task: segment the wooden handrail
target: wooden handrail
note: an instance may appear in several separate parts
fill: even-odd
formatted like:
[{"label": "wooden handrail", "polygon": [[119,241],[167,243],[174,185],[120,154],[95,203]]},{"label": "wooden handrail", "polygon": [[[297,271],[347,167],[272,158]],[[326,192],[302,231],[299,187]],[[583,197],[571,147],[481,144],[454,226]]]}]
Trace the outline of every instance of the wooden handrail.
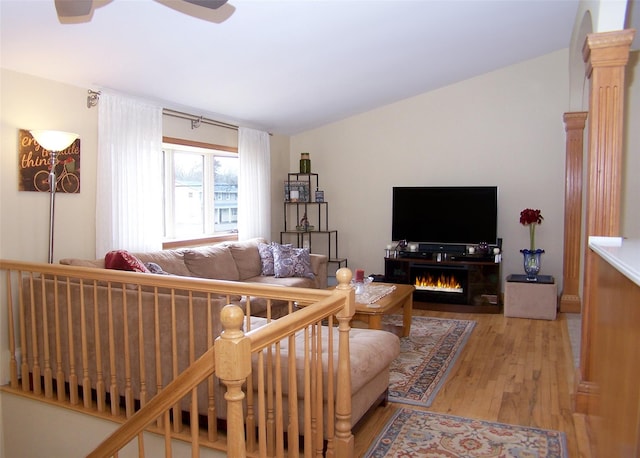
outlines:
[{"label": "wooden handrail", "polygon": [[304,304],[316,303],[320,298],[331,296],[331,291],[311,288],[286,287],[256,283],[221,280],[165,275],[156,275],[118,270],[43,263],[36,263],[21,261],[0,259],[0,270],[28,271],[36,271],[42,274],[54,276],[65,276],[92,281],[96,279],[105,282],[137,284],[168,289],[180,289],[206,293],[215,290],[216,294],[227,295],[254,295],[267,298],[295,301]]},{"label": "wooden handrail", "polygon": [[[122,426],[87,456],[112,456],[138,436],[140,450],[144,450],[142,431],[164,432],[167,449],[173,436],[191,441],[195,457],[201,440],[216,448],[226,446],[229,457],[242,456],[259,448],[281,456],[284,452],[284,432],[289,432],[289,456],[298,451],[298,434],[304,436],[305,453],[323,453],[323,441],[328,455],[349,457],[354,453],[351,429],[351,391],[349,349],[349,322],[354,312],[355,298],[349,269],[341,269],[337,275],[340,284],[333,290],[290,288],[261,284],[126,272],[106,269],[0,260],[0,270],[5,270],[8,312],[11,389],[32,396],[41,397],[73,408],[124,422]],[[251,331],[249,315],[253,298],[267,300],[266,323]],[[219,397],[218,382],[227,386],[227,413],[217,414],[214,396]],[[336,333],[340,361],[334,373],[332,357],[323,371],[321,353],[335,354],[332,334]],[[271,320],[271,301],[286,301],[290,314]],[[217,418],[227,419],[227,442],[217,440]],[[296,380],[296,339],[304,335],[304,350],[300,342],[300,381]],[[252,356],[254,361],[265,357],[258,373],[267,377],[253,381]],[[191,416],[190,438],[182,432],[182,413]],[[219,311],[225,301],[244,304],[245,312],[236,305],[227,305],[222,311],[234,310],[232,320]],[[209,435],[200,438],[199,415],[206,415]],[[304,427],[298,430],[298,407],[304,410]],[[178,345],[180,349],[180,368],[175,364]],[[289,356],[281,352],[280,345],[288,345]],[[176,326],[181,325],[181,340],[177,340]],[[242,415],[245,397],[248,411],[246,418]],[[287,429],[283,429],[287,409],[289,417]],[[255,431],[260,430],[259,443],[254,442]],[[323,332],[321,324],[327,319],[329,326]],[[280,373],[286,363],[290,374]],[[200,339],[196,355],[194,338]],[[212,345],[222,325],[223,332]],[[124,400],[124,409],[120,410],[120,399]],[[295,302],[306,307],[295,309]],[[15,356],[21,351],[22,362]],[[244,321],[246,334],[240,328]]]}]

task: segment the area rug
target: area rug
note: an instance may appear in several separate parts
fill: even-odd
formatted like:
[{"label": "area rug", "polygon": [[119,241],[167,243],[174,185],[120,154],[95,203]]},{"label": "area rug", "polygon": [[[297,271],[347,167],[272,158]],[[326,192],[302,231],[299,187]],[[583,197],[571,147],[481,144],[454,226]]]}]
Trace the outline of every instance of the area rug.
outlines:
[{"label": "area rug", "polygon": [[[475,321],[414,316],[412,321],[410,336],[401,338],[401,351],[399,357],[392,362],[390,370],[390,378],[389,401],[422,406],[426,407],[430,406],[435,396],[449,373],[475,325]],[[402,326],[402,317],[398,315],[384,316],[384,325]]]},{"label": "area rug", "polygon": [[476,420],[404,408],[400,408],[391,418],[365,454],[366,458],[414,457],[483,458],[494,457],[507,458],[511,457],[518,458],[528,457],[545,458],[567,458],[566,436],[562,432]]}]

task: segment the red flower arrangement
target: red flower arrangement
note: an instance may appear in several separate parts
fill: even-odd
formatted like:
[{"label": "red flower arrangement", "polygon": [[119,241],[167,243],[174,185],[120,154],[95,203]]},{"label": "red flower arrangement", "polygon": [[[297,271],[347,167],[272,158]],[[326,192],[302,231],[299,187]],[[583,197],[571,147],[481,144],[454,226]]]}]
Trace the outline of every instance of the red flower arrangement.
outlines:
[{"label": "red flower arrangement", "polygon": [[529,208],[523,210],[520,214],[520,223],[524,225],[528,225],[530,232],[530,250],[535,252],[535,226],[542,223],[543,218],[539,209],[534,210]]}]

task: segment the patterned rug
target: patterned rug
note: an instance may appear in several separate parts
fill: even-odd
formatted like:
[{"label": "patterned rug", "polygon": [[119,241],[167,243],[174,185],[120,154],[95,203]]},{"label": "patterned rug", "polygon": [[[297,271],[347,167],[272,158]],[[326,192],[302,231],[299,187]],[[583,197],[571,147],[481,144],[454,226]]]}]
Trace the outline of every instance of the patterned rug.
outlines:
[{"label": "patterned rug", "polygon": [[[401,353],[391,364],[389,400],[393,402],[416,405],[427,407],[431,405],[433,399],[444,382],[466,342],[475,325],[475,321],[452,319],[445,319],[414,316],[412,322],[410,336],[401,338]],[[383,324],[397,326],[402,326],[402,317],[397,315],[384,316]]]},{"label": "patterned rug", "polygon": [[525,457],[548,458],[567,458],[566,436],[562,432],[476,420],[402,408],[397,411],[374,441],[365,455],[366,458],[399,457],[424,457],[471,458],[480,457],[521,458]]}]

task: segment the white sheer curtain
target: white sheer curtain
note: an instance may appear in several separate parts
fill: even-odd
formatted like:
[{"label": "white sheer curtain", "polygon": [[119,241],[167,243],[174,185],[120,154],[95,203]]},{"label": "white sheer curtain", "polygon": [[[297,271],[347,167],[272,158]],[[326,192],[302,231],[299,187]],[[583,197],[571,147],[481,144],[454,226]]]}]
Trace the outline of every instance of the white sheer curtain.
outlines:
[{"label": "white sheer curtain", "polygon": [[162,185],[162,107],[146,102],[120,95],[102,91],[99,103],[96,214],[96,257],[101,258],[112,249],[124,249],[134,251],[149,251],[161,249],[163,229]]},{"label": "white sheer curtain", "polygon": [[270,143],[268,133],[247,128],[239,127],[239,134],[238,219],[238,239],[244,240],[255,237],[263,237],[270,241],[271,237],[271,229],[270,162]]}]

